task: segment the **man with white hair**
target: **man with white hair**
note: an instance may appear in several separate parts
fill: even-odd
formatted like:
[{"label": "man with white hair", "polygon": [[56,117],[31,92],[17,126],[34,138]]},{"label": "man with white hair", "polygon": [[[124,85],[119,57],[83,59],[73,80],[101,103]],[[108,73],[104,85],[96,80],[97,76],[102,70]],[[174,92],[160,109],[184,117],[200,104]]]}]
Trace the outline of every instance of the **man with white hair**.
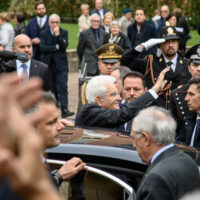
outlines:
[{"label": "man with white hair", "polygon": [[159,107],[153,106],[140,111],[138,115],[134,119],[132,126],[133,145],[136,149],[142,161],[148,164],[149,166],[142,180],[141,181],[137,191],[137,200],[149,200],[151,199],[156,200],[160,199],[165,200],[175,200],[181,198],[185,194],[194,190],[200,187],[200,180],[198,167],[192,159],[192,158],[185,154],[180,150],[174,146],[173,142],[175,137],[176,123],[169,111],[163,108]]},{"label": "man with white hair", "polygon": [[169,71],[169,67],[165,68],[160,74],[156,83],[150,90],[142,95],[138,98],[134,100],[120,108],[119,107],[119,103],[121,100],[120,94],[115,85],[115,78],[110,76],[103,75],[94,77],[89,81],[86,87],[86,97],[89,104],[86,104],[81,107],[78,112],[75,121],[75,125],[78,126],[102,127],[107,128],[114,128],[119,126],[132,119],[137,113],[141,109],[150,105],[157,99],[157,95],[159,91],[163,88],[166,82],[162,80],[164,80],[164,76],[167,71]]},{"label": "man with white hair", "polygon": [[80,68],[83,68],[86,64],[87,72],[87,76],[94,76],[99,74],[98,67],[98,59],[96,53],[95,54],[96,51],[102,44],[103,39],[105,35],[105,31],[100,27],[100,21],[101,23],[100,16],[97,14],[92,14],[90,18],[90,28],[85,30],[80,33],[79,40],[77,48],[78,57],[79,57]]},{"label": "man with white hair", "polygon": [[42,53],[42,61],[48,65],[49,67],[50,72],[52,81],[52,91],[54,94],[56,98],[58,103],[60,103],[62,115],[63,118],[70,116],[71,116],[75,113],[69,111],[68,108],[68,94],[67,90],[68,72],[68,62],[66,53],[66,49],[68,45],[68,32],[65,30],[59,27],[60,23],[60,17],[56,14],[52,14],[49,18],[49,26],[51,27],[41,32],[40,39],[41,40],[40,45],[40,49]]}]

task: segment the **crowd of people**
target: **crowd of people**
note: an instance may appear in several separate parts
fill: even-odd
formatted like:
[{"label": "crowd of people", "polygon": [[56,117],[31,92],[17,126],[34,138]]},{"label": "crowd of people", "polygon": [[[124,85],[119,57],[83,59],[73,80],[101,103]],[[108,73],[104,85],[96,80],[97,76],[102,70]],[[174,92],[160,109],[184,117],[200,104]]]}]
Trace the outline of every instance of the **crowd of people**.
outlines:
[{"label": "crowd of people", "polygon": [[79,89],[79,107],[74,122],[59,118],[58,107],[61,111],[61,117],[65,118],[74,114],[68,110],[68,93],[67,89],[68,73],[68,62],[66,52],[68,44],[68,31],[60,28],[61,18],[56,14],[46,15],[46,8],[44,2],[36,2],[35,7],[37,16],[29,20],[26,28],[23,13],[15,13],[14,17],[15,29],[11,24],[8,12],[0,13],[0,51],[9,51],[22,56],[8,62],[5,66],[12,66],[17,73],[3,74],[0,78],[0,125],[2,138],[0,148],[0,174],[2,185],[0,192],[0,199],[14,199],[18,197],[24,199],[60,199],[56,189],[64,180],[68,180],[85,168],[86,164],[79,158],[73,158],[65,163],[60,169],[47,173],[43,166],[45,165],[45,149],[60,145],[59,133],[65,125],[87,127],[109,128],[133,138],[133,145],[136,149],[142,161],[149,165],[146,173],[137,191],[137,199],[178,199],[187,193],[200,188],[200,177],[198,168],[192,159],[179,150],[173,143],[181,143],[199,151],[200,147],[200,43],[186,51],[186,41],[190,38],[188,26],[179,8],[174,9],[172,15],[168,6],[163,4],[160,9],[155,11],[155,16],[148,22],[143,8],[136,8],[133,19],[129,8],[125,8],[122,17],[118,19],[108,10],[103,8],[103,0],[95,0],[95,9],[91,12],[88,4],[81,4],[82,14],[78,21],[79,30],[80,34],[77,49],[80,70],[85,73]]}]

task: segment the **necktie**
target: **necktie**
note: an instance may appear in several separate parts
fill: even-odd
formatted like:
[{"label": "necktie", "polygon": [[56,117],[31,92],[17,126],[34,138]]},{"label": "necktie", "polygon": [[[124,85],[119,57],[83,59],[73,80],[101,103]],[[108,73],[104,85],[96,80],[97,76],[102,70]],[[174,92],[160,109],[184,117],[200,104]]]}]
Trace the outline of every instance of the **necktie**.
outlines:
[{"label": "necktie", "polygon": [[99,40],[98,31],[96,29],[96,40],[98,43]]},{"label": "necktie", "polygon": [[173,63],[170,61],[168,63],[167,61],[167,66],[170,66],[174,73],[175,70],[172,66]]},{"label": "necktie", "polygon": [[170,61],[168,63],[167,61],[167,66],[170,66],[170,68],[173,63]]},{"label": "necktie", "polygon": [[39,22],[39,27],[42,28],[42,19],[40,17]]},{"label": "necktie", "polygon": [[197,119],[196,122],[196,126],[194,140],[194,145],[195,147],[198,143],[198,139],[200,130],[200,119]]},{"label": "necktie", "polygon": [[21,66],[23,69],[23,73],[25,76],[25,80],[28,80],[28,73],[27,68],[28,68],[26,64],[22,64]]}]

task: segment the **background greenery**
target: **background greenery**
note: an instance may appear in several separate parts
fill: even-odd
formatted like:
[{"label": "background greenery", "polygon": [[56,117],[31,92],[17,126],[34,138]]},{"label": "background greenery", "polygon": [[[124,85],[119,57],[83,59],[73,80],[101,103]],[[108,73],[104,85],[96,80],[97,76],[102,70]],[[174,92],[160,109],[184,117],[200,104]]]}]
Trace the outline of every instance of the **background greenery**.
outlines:
[{"label": "background greenery", "polygon": [[[180,7],[191,29],[190,34],[193,37],[187,43],[188,46],[191,46],[195,44],[200,43],[200,37],[197,33],[196,29],[197,25],[200,21],[200,0],[140,0],[104,0],[104,7],[113,12],[116,17],[121,17],[124,8],[128,7],[134,12],[135,8],[141,7],[145,9],[147,15],[150,19],[153,15],[153,11],[156,9],[161,7],[161,5],[165,4],[169,5],[171,12],[175,7]],[[78,39],[78,27],[76,23],[78,18],[81,15],[80,6],[83,3],[88,3],[90,6],[90,10],[93,10],[95,0],[43,0],[47,8],[47,14],[57,13],[61,16],[62,22],[69,22],[61,24],[61,27],[68,30],[69,36],[69,45],[68,49],[74,49],[77,47]],[[21,12],[25,13],[27,19],[31,18],[31,17],[35,16],[35,12],[34,5],[37,0],[0,0],[0,11]]]},{"label": "background greenery", "polygon": [[[68,49],[76,49],[78,42],[79,33],[77,24],[62,23],[61,26],[63,29],[68,30],[69,44]],[[188,46],[192,46],[198,43],[200,43],[200,34],[199,36],[196,30],[192,30],[191,29],[190,34],[192,38],[193,39],[188,40],[187,45]]]}]

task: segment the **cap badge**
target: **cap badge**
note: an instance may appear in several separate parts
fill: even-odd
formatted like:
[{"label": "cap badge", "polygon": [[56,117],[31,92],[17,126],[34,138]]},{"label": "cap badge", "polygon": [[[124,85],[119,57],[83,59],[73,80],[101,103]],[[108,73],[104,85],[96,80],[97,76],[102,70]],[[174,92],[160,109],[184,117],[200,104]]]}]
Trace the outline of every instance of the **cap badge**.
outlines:
[{"label": "cap badge", "polygon": [[173,35],[174,33],[173,29],[170,27],[167,29],[168,35]]},{"label": "cap badge", "polygon": [[167,26],[171,26],[170,25],[169,21],[166,21],[165,25]]}]

